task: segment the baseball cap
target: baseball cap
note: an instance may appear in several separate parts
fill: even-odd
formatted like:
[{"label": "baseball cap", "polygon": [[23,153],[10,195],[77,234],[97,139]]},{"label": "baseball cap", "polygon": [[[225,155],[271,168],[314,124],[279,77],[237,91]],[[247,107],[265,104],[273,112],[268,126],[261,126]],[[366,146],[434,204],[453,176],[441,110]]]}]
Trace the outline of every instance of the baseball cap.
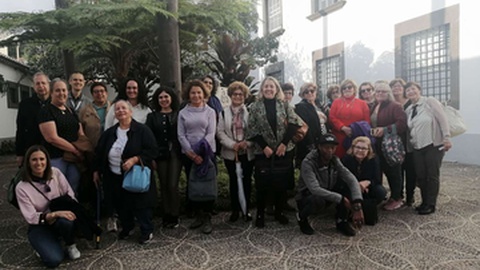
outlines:
[{"label": "baseball cap", "polygon": [[331,144],[338,145],[339,143],[337,139],[333,134],[327,133],[316,138],[316,140],[315,140],[317,145],[327,144]]}]

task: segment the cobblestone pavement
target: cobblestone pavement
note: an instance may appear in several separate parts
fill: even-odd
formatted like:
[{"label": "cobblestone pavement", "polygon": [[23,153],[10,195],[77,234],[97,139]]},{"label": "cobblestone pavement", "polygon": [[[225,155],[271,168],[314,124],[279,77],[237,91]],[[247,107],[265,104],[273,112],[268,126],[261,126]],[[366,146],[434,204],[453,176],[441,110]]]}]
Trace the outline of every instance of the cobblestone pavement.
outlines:
[{"label": "cobblestone pavement", "polygon": [[[392,212],[379,211],[381,219],[377,225],[364,227],[358,235],[351,238],[343,236],[336,232],[331,211],[314,217],[311,221],[316,233],[311,236],[302,235],[295,221],[293,212],[289,212],[290,223],[286,226],[281,226],[268,216],[265,229],[256,229],[253,224],[240,221],[233,223],[228,222],[228,213],[223,212],[213,217],[214,230],[211,235],[205,235],[198,231],[187,230],[188,224],[193,220],[183,219],[178,229],[161,229],[159,217],[155,219],[156,231],[153,241],[142,246],[135,242],[139,234],[138,230],[130,240],[119,241],[114,234],[103,234],[100,250],[94,249],[94,243],[81,240],[78,244],[83,256],[77,261],[66,261],[59,267],[69,269],[480,269],[480,167],[447,163],[443,163],[441,186],[437,212],[428,216],[418,216],[411,207]],[[0,159],[0,185],[3,190],[0,195],[0,269],[33,269],[42,268],[41,262],[34,254],[26,238],[27,226],[19,212],[5,201],[5,190],[16,169],[13,163],[6,163]]]}]

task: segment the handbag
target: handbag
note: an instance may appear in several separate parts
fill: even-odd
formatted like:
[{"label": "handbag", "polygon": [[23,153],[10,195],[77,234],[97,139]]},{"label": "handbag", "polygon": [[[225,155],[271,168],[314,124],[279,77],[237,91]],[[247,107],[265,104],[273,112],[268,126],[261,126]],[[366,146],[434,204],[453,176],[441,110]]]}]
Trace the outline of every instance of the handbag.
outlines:
[{"label": "handbag", "polygon": [[459,111],[452,107],[444,104],[443,109],[444,110],[449,126],[450,134],[451,138],[462,134],[466,132],[467,128],[465,122],[463,118],[460,114]]},{"label": "handbag", "polygon": [[217,197],[216,169],[214,163],[209,158],[208,163],[208,169],[204,175],[199,174],[196,169],[200,166],[193,163],[191,168],[188,180],[188,196],[191,201],[211,201],[216,199]]},{"label": "handbag", "polygon": [[64,151],[63,158],[65,161],[74,163],[78,163],[83,161],[86,153],[93,153],[93,147],[90,141],[87,136],[83,135],[79,135],[77,140],[73,142],[71,142],[75,147],[75,148],[83,154],[81,158],[73,154],[72,152],[68,151]]},{"label": "handbag", "polygon": [[151,172],[150,168],[146,167],[143,163],[141,158],[139,158],[140,162],[140,165],[135,165],[125,174],[123,179],[122,188],[130,192],[139,193],[143,193],[148,191],[150,187],[150,180]]},{"label": "handbag", "polygon": [[[457,109],[454,108],[443,103],[441,103],[443,111],[444,111],[449,126],[450,136],[453,137],[460,135],[466,132],[467,128],[466,124],[463,118]],[[428,98],[426,103],[428,106],[431,112],[434,112],[431,108],[431,103],[436,101],[435,98]],[[435,115],[434,116],[436,119]]]},{"label": "handbag", "polygon": [[262,159],[256,160],[255,167],[255,180],[257,184],[265,187],[272,186],[280,188],[288,188],[290,184],[288,180],[293,178],[293,165],[291,159],[277,159],[274,153],[271,158],[267,159]]},{"label": "handbag", "polygon": [[16,193],[15,189],[19,182],[23,180],[22,176],[23,172],[22,168],[19,168],[17,172],[10,182],[7,191],[7,201],[11,204],[18,209],[19,209],[18,201],[17,200]]},{"label": "handbag", "polygon": [[60,211],[70,211],[74,213],[76,217],[75,221],[75,228],[79,234],[76,234],[88,240],[92,239],[94,235],[100,236],[102,232],[101,228],[88,213],[87,209],[67,194],[61,195],[53,199],[50,199],[31,182],[30,183],[33,188],[39,192],[49,203],[49,208],[51,212]]},{"label": "handbag", "polygon": [[381,146],[381,149],[386,161],[389,166],[393,166],[398,165],[403,163],[405,156],[405,150],[401,139],[396,130],[396,126],[392,124],[392,128],[390,132],[384,127],[384,134]]},{"label": "handbag", "polygon": [[[303,140],[305,137],[307,133],[309,128],[306,122],[305,121],[301,121],[303,122],[302,126],[297,129],[293,137],[292,136],[292,141],[295,143],[297,143]],[[284,104],[286,114],[288,119],[288,104],[286,101]],[[285,121],[287,126],[288,124],[288,120],[286,120]]]}]

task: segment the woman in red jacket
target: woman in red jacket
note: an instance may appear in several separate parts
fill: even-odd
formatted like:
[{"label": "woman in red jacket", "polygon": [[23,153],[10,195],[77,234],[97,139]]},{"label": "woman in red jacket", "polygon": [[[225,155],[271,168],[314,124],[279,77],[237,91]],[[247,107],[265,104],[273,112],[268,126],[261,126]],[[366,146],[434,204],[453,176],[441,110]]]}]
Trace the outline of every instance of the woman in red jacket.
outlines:
[{"label": "woman in red jacket", "polygon": [[333,128],[332,129],[333,134],[335,135],[339,143],[335,154],[341,159],[345,154],[346,150],[343,145],[343,142],[348,135],[349,138],[352,134],[352,129],[349,127],[352,123],[360,121],[366,121],[370,124],[370,114],[368,106],[366,102],[360,99],[356,98],[357,90],[357,85],[352,79],[347,79],[342,82],[340,87],[341,91],[341,97],[335,100],[332,105],[330,112],[329,119]]}]

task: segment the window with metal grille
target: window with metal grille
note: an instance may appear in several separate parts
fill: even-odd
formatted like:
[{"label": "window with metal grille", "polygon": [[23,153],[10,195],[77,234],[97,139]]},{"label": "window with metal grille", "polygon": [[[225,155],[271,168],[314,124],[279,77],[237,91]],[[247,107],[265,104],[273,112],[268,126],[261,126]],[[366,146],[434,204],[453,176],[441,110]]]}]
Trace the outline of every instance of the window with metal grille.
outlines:
[{"label": "window with metal grille", "polygon": [[330,85],[336,84],[340,84],[343,77],[343,58],[340,54],[330,57],[321,59],[316,61],[316,82],[317,86],[320,90],[324,101],[325,99],[326,91]]},{"label": "window with metal grille", "polygon": [[401,39],[402,69],[402,77],[409,81],[414,81],[418,83],[422,86],[422,95],[435,97],[442,102],[448,102],[451,98],[451,86],[450,31],[450,24],[446,24],[435,27],[426,30],[403,36]]},{"label": "window with metal grille", "polygon": [[270,33],[274,32],[278,30],[282,29],[282,11],[281,0],[267,0],[265,1],[266,5],[266,14],[267,18],[266,22],[267,26],[267,32]]}]

